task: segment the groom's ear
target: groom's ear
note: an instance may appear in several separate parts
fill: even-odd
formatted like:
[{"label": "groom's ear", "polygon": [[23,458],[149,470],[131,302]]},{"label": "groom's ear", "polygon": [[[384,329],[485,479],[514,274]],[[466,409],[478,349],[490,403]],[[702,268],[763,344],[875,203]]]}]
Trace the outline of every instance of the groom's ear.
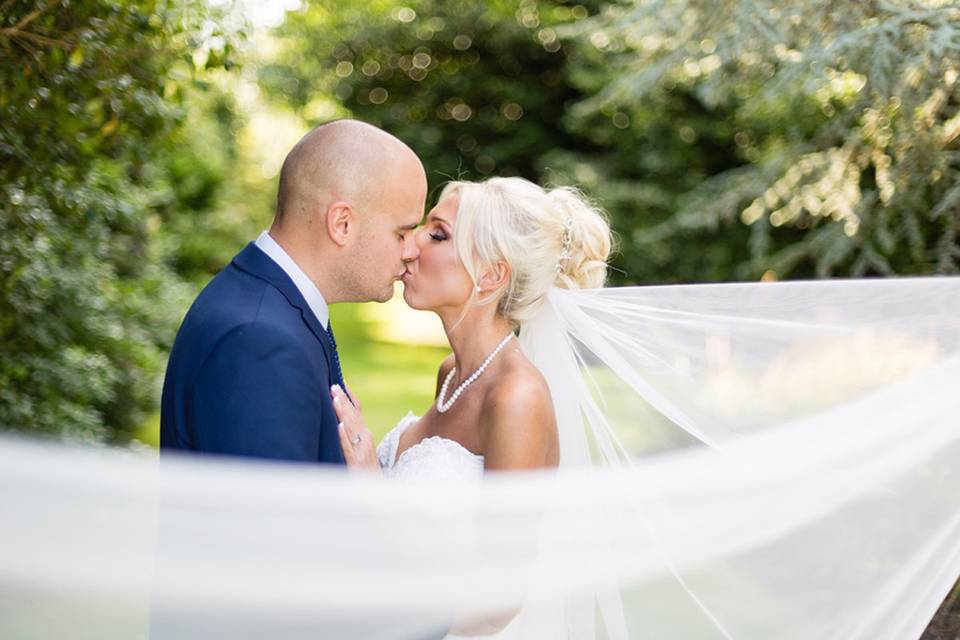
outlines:
[{"label": "groom's ear", "polygon": [[354,232],[354,228],[356,221],[353,209],[348,203],[342,202],[335,202],[328,207],[325,218],[326,228],[327,234],[334,243],[341,247],[346,245],[350,234]]}]

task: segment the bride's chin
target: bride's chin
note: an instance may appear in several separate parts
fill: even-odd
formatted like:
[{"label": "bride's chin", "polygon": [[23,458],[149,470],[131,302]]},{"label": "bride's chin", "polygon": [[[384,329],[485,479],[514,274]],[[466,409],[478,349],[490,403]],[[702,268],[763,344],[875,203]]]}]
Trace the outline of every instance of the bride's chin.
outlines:
[{"label": "bride's chin", "polygon": [[423,306],[417,303],[417,299],[416,295],[412,293],[408,285],[404,284],[403,297],[406,304],[411,308],[415,310],[425,310]]}]

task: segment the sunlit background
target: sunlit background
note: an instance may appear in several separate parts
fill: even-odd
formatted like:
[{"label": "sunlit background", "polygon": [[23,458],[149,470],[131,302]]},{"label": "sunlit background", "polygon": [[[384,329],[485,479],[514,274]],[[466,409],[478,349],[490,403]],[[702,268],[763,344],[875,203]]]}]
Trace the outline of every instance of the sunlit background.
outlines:
[{"label": "sunlit background", "polygon": [[[158,402],[166,359],[180,321],[200,288],[271,221],[278,171],[287,151],[311,126],[347,115],[377,124],[409,143],[427,166],[432,198],[445,180],[515,174],[546,184],[576,184],[606,209],[618,239],[610,275],[613,285],[957,273],[960,265],[960,88],[960,11],[951,0],[827,1],[577,0],[372,0],[361,2],[278,0],[5,0],[0,12],[0,428],[122,446],[155,446],[158,438]],[[433,399],[437,365],[446,353],[435,317],[406,309],[398,297],[384,305],[336,305],[333,312],[346,377],[379,435],[408,411],[423,412]],[[720,383],[725,394],[750,392],[736,375]],[[784,384],[785,393],[816,394],[823,384]],[[942,615],[927,634],[949,623]]]}]

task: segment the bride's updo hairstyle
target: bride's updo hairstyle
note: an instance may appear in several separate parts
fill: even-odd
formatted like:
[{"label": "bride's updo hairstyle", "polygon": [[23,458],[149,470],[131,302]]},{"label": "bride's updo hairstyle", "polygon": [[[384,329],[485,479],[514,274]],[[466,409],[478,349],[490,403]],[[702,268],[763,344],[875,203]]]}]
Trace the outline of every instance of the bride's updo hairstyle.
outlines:
[{"label": "bride's updo hairstyle", "polygon": [[471,303],[484,304],[498,301],[498,312],[516,325],[533,316],[540,307],[549,289],[553,286],[570,289],[595,288],[604,286],[607,273],[607,259],[611,250],[611,235],[609,225],[603,213],[574,188],[562,187],[546,190],[527,180],[515,177],[495,177],[482,182],[451,182],[444,189],[440,198],[454,191],[460,195],[454,231],[455,248],[475,286],[480,274],[500,259],[511,266],[511,276],[502,287],[479,298],[474,288]]}]

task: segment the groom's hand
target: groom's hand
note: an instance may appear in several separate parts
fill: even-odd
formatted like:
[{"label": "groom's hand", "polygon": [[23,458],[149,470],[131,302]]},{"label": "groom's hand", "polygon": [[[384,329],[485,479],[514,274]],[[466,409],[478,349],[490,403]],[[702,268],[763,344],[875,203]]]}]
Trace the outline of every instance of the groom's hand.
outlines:
[{"label": "groom's hand", "polygon": [[338,429],[341,445],[348,468],[381,471],[374,446],[372,434],[365,424],[360,409],[359,402],[352,400],[339,385],[332,385],[331,390],[331,395],[333,406],[339,420]]}]

